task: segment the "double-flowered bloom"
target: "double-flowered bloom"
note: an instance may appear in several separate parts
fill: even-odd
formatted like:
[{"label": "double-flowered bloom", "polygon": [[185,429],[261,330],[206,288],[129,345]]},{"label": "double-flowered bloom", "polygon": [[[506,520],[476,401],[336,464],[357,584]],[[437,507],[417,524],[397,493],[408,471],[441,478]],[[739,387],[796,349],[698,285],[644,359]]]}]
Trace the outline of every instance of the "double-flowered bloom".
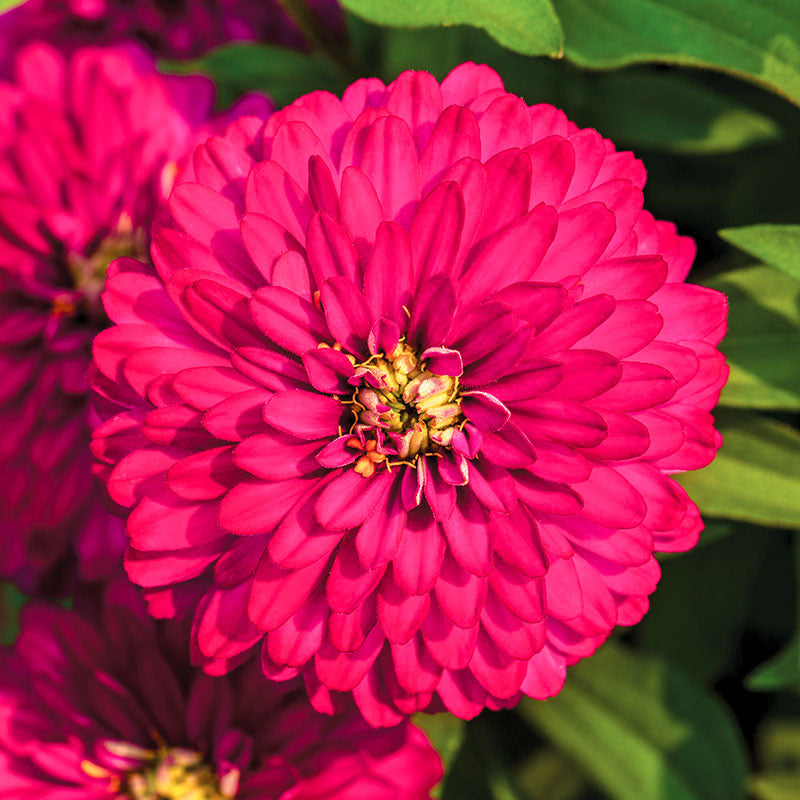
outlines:
[{"label": "double-flowered bloom", "polygon": [[170,190],[180,167],[198,142],[210,135],[213,85],[204,78],[165,77],[156,72],[151,57],[137,47],[82,48],[67,58],[48,45],[35,43],[18,53],[14,81],[0,82],[0,356],[3,378],[0,388],[0,573],[33,590],[50,588],[71,572],[68,561],[77,555],[82,577],[93,581],[119,566],[124,541],[120,521],[106,513],[90,470],[87,370],[92,337],[109,323],[99,299],[109,262],[124,254],[147,258],[150,226]]},{"label": "double-flowered bloom", "polygon": [[309,705],[301,682],[279,683],[265,681],[254,663],[229,676],[213,678],[189,666],[185,633],[179,626],[151,621],[130,584],[115,582],[107,591],[105,600],[94,621],[60,608],[34,603],[23,612],[21,633],[15,648],[0,649],[0,799],[5,800],[277,800],[424,800],[442,775],[441,761],[420,730],[409,724],[381,731],[372,730],[354,708],[333,718],[318,714]]},{"label": "double-flowered bloom", "polygon": [[[112,43],[137,40],[163,57],[182,58],[197,56],[218,45],[237,40],[261,40],[303,50],[308,45],[278,0],[127,0],[27,0],[19,6],[0,16],[0,76],[9,70],[14,52],[35,38],[57,44],[61,50],[79,45]],[[310,12],[317,17],[319,25],[338,31],[344,25],[337,0],[303,0]]]},{"label": "double-flowered bloom", "polygon": [[302,675],[316,708],[333,712],[350,692],[371,725],[389,725],[416,711],[444,708],[462,717],[559,692],[568,665],[593,653],[615,627],[639,621],[660,574],[653,552],[691,548],[702,528],[697,509],[670,474],[707,465],[721,443],[710,413],[728,373],[716,346],[725,331],[726,299],[715,291],[683,283],[695,253],[692,243],[642,209],[643,166],[592,130],[580,130],[556,109],[510,96],[493,70],[466,63],[439,84],[426,72],[406,72],[387,88],[378,80],[358,80],[339,98],[319,91],[233,136],[211,138],[194,159],[209,166],[170,195],[170,220],[154,236],[152,268],[132,260],[118,261],[103,300],[114,326],[96,338],[97,389],[120,409],[96,431],[94,447],[111,496],[129,511],[127,574],[147,590],[153,614],[168,617],[193,608],[193,658],[214,674],[246,659],[257,645],[262,672],[277,681]]}]

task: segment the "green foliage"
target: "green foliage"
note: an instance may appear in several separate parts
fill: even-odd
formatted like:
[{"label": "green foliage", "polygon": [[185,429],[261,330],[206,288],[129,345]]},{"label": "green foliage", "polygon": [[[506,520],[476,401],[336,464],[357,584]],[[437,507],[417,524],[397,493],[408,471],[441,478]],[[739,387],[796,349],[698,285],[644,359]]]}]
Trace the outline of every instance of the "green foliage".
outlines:
[{"label": "green foliage", "polygon": [[17,6],[22,4],[25,0],[0,0],[0,13],[11,9]]},{"label": "green foliage", "polygon": [[571,668],[564,690],[555,698],[544,702],[523,700],[520,710],[524,717],[567,752],[591,776],[615,799],[627,800],[734,800],[744,797],[745,755],[738,731],[720,703],[682,673],[661,660],[609,643],[590,659]]},{"label": "green foliage", "polygon": [[[657,591],[651,598],[649,612],[633,632],[636,642],[647,651],[681,667],[698,680],[713,680],[716,675],[725,674],[736,668],[742,634],[751,624],[752,611],[759,603],[764,604],[763,587],[764,576],[784,591],[791,588],[792,574],[777,575],[774,568],[787,554],[779,535],[752,526],[712,519],[707,521],[698,547],[692,551],[662,561],[662,575]],[[727,531],[722,537],[719,529]]]},{"label": "green foliage", "polygon": [[[435,715],[423,714],[417,714],[414,718],[415,724],[423,730],[441,757],[445,768],[445,775],[449,774],[449,768],[453,760],[463,743],[466,732],[466,723],[461,719],[447,713],[440,713]],[[443,784],[439,784],[432,793],[434,797],[440,797]]]},{"label": "green foliage", "polygon": [[761,260],[784,271],[788,275],[800,281],[800,225],[754,225],[740,228],[725,229],[719,232],[722,238]]},{"label": "green foliage", "polygon": [[342,5],[351,11],[374,23],[385,25],[415,28],[430,26],[468,24],[483,28],[505,47],[529,55],[548,55],[560,57],[562,53],[562,38],[560,25],[549,0],[448,0],[343,0]]},{"label": "green foliage", "polygon": [[607,68],[648,61],[712,68],[732,73],[764,85],[800,105],[800,18],[796,0],[755,0],[733,3],[729,0],[578,0],[554,0],[554,6],[564,30],[565,55],[579,64],[594,68]]},{"label": "green foliage", "polygon": [[721,402],[726,405],[766,409],[800,409],[800,359],[787,358],[787,353],[800,352],[800,283],[769,267],[755,266],[725,272],[708,281],[708,285],[725,293],[729,300],[729,331],[722,345],[731,367],[731,374]]},{"label": "green foliage", "polygon": [[164,63],[163,67],[170,71],[188,74],[205,73],[219,84],[219,104],[223,107],[227,106],[238,96],[248,91],[259,90],[268,93],[280,108],[301,95],[316,90],[322,89],[341,93],[350,80],[341,68],[317,53],[308,54],[287,50],[279,47],[255,44],[233,44],[218,48],[202,58],[190,61]]},{"label": "green foliage", "polygon": [[791,427],[758,414],[739,412],[718,415],[718,426],[724,438],[724,444],[711,465],[701,470],[680,475],[679,480],[705,514],[786,528],[796,528],[800,520],[800,433]]}]

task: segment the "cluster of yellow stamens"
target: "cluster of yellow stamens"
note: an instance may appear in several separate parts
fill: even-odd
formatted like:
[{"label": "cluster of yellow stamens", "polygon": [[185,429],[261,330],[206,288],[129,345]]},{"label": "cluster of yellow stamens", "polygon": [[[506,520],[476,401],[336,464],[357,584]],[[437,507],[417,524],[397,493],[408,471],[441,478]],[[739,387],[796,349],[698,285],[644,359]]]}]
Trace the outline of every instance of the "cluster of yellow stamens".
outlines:
[{"label": "cluster of yellow stamens", "polygon": [[104,287],[109,266],[115,259],[125,256],[141,259],[145,259],[147,255],[147,241],[145,231],[141,228],[134,228],[133,222],[128,214],[122,213],[114,230],[100,241],[88,254],[70,253],[67,257],[67,266],[74,289],[80,293],[80,301],[76,301],[77,296],[74,291],[57,297],[53,302],[53,314],[58,315],[70,315],[82,310],[93,316],[102,313],[100,297]]},{"label": "cluster of yellow stamens", "polygon": [[154,751],[123,742],[107,742],[105,747],[120,756],[141,762],[141,767],[119,776],[92,762],[86,761],[82,763],[83,770],[92,777],[108,779],[111,790],[118,796],[136,800],[233,800],[238,790],[239,772],[234,770],[220,779],[214,769],[204,761],[202,754],[184,748],[171,748],[161,745]]},{"label": "cluster of yellow stamens", "polygon": [[[430,371],[411,346],[401,339],[392,353],[376,355],[359,364],[354,357],[348,356],[362,380],[349,402],[353,408],[354,422],[350,430],[353,435],[346,442],[347,446],[362,453],[355,464],[355,471],[365,477],[370,477],[381,463],[389,469],[396,464],[415,466],[420,454],[437,452],[450,445],[454,432],[463,422],[457,377],[438,375]],[[384,447],[384,440],[379,431],[386,433],[388,447]]]}]

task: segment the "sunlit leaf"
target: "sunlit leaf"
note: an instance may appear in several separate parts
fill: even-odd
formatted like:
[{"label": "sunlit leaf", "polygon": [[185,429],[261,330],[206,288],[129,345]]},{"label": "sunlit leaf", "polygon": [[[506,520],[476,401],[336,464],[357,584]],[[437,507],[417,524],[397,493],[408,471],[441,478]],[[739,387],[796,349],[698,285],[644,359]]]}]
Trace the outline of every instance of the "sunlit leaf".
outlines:
[{"label": "sunlit leaf", "polygon": [[0,0],[0,13],[11,9],[17,6],[22,4],[26,0]]},{"label": "sunlit leaf", "polygon": [[724,239],[761,260],[780,269],[800,281],[800,225],[754,225],[740,228],[730,228],[719,231],[719,235]]},{"label": "sunlit leaf", "polygon": [[433,26],[467,24],[482,28],[505,47],[529,55],[543,55],[560,56],[562,52],[562,38],[560,26],[550,0],[433,0],[345,0],[341,4],[351,11],[374,23],[396,27],[419,28]]},{"label": "sunlit leaf", "polygon": [[800,795],[800,769],[795,770],[778,770],[760,773],[752,777],[749,783],[749,788],[752,795],[759,800],[796,800]]},{"label": "sunlit leaf", "polygon": [[792,427],[750,412],[719,414],[718,426],[725,440],[712,465],[700,470],[675,476],[705,514],[794,529],[800,520],[800,434]]},{"label": "sunlit leaf", "polygon": [[729,331],[721,346],[731,366],[731,376],[720,400],[724,405],[769,409],[800,409],[800,333],[800,283],[771,267],[755,266],[723,273],[706,284],[725,293],[729,299]]},{"label": "sunlit leaf", "polygon": [[744,797],[745,757],[739,732],[719,702],[666,662],[608,643],[592,657],[571,668],[563,691],[555,698],[544,702],[525,699],[520,708],[525,717],[580,764],[615,800],[734,800]]},{"label": "sunlit leaf", "polygon": [[752,0],[733,4],[728,0],[572,0],[553,0],[553,5],[563,27],[566,56],[580,64],[595,68],[615,67],[637,62],[652,61],[713,68],[739,75],[766,86],[800,104],[800,16],[796,0]]}]

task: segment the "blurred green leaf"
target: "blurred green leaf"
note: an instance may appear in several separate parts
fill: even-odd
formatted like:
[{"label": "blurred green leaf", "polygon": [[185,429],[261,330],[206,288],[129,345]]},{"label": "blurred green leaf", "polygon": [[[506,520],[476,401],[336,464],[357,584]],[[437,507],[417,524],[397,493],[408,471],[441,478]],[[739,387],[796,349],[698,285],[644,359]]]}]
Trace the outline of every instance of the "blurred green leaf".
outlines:
[{"label": "blurred green leaf", "polygon": [[740,228],[724,229],[718,232],[722,238],[759,259],[780,269],[800,281],[800,225],[754,225]]},{"label": "blurred green leaf", "polygon": [[432,0],[343,0],[341,5],[373,23],[397,27],[418,28],[467,24],[482,28],[504,46],[527,55],[548,55],[558,57],[562,56],[562,39],[561,28],[550,0]]},{"label": "blurred green leaf", "polygon": [[0,586],[0,644],[12,644],[15,640],[19,631],[19,614],[28,597],[19,592],[13,585],[3,582]]},{"label": "blurred green leaf", "polygon": [[496,722],[491,712],[485,712],[466,725],[465,738],[444,779],[444,787],[441,792],[442,800],[521,800],[508,776],[508,766],[505,761],[505,756],[492,725]]},{"label": "blurred green leaf", "polygon": [[800,16],[796,0],[751,0],[734,4],[728,0],[571,0],[552,0],[564,31],[565,55],[581,65],[596,68],[614,67],[637,62],[652,61],[711,68],[733,73],[760,83],[800,105]]},{"label": "blurred green leaf", "polygon": [[585,94],[581,99],[579,113],[583,123],[599,130],[619,146],[630,145],[675,152],[697,154],[731,152],[776,139],[781,135],[778,125],[769,118],[693,80],[688,75],[678,72],[660,73],[641,70],[631,70],[618,73],[583,76]]},{"label": "blurred green leaf", "polygon": [[[796,591],[795,606],[795,623],[797,629],[789,643],[775,656],[760,666],[749,675],[746,681],[748,688],[760,691],[776,691],[800,687],[800,592]],[[800,587],[800,541],[794,539],[794,570],[796,587]]]},{"label": "blurred green leaf", "polygon": [[349,82],[349,77],[328,59],[319,54],[302,53],[277,47],[258,44],[233,44],[217,48],[202,58],[188,61],[170,62],[162,65],[170,71],[185,74],[202,73],[208,75],[219,84],[219,103],[224,106],[246,91],[260,90],[270,95],[279,107],[289,103],[299,96],[318,89],[341,93]]},{"label": "blurred green leaf", "polygon": [[712,464],[700,470],[675,476],[705,514],[794,529],[800,520],[800,434],[792,427],[754,413],[740,411],[719,414],[718,425],[725,441]]},{"label": "blurred green leaf", "polygon": [[800,283],[767,266],[755,266],[722,273],[706,284],[725,293],[729,300],[729,331],[721,346],[731,366],[731,376],[720,400],[723,405],[770,409],[800,409],[800,360],[795,356],[800,350]]},{"label": "blurred green leaf", "polygon": [[796,800],[800,795],[800,770],[779,770],[756,774],[749,780],[749,788],[752,795],[759,800]]},{"label": "blurred green leaf", "polygon": [[520,707],[522,715],[578,762],[615,800],[734,800],[744,797],[745,758],[739,733],[719,702],[666,662],[608,643],[592,657],[571,668],[564,688],[558,696],[545,702],[524,699]]},{"label": "blurred green leaf", "polygon": [[[745,524],[711,519],[706,522],[706,529],[701,533],[699,546],[690,552],[671,557],[662,563],[662,573],[657,592],[650,598],[650,610],[633,633],[636,641],[644,650],[679,666],[699,680],[711,680],[733,666],[738,658],[742,634],[749,624],[749,613],[762,598],[758,595],[758,581],[764,573],[768,556],[780,558],[785,556],[777,538]],[[730,531],[725,538],[707,542],[707,537],[722,528]],[[777,576],[771,575],[771,581],[776,582]]]},{"label": "blurred green leaf", "polygon": [[766,720],[760,727],[757,733],[756,746],[756,756],[758,764],[766,771],[800,768],[800,721],[795,717],[773,717]]},{"label": "blurred green leaf", "polygon": [[26,0],[0,0],[0,13],[11,9],[17,6],[22,4]]},{"label": "blurred green leaf", "polygon": [[579,800],[583,795],[586,788],[586,781],[581,772],[577,769],[574,761],[561,751],[552,747],[544,747],[534,752],[514,773],[514,781],[523,796],[528,800]]},{"label": "blurred green leaf", "polygon": [[[414,716],[413,722],[424,731],[441,757],[445,768],[445,775],[449,774],[449,767],[462,745],[466,732],[466,725],[465,721],[448,713],[440,713],[438,714],[418,714]],[[441,796],[443,781],[432,791],[432,795],[437,798]]]},{"label": "blurred green leaf", "polygon": [[756,669],[747,679],[746,683],[749,688],[759,691],[776,691],[794,688],[800,685],[800,635],[796,634],[790,643],[777,655]]}]

